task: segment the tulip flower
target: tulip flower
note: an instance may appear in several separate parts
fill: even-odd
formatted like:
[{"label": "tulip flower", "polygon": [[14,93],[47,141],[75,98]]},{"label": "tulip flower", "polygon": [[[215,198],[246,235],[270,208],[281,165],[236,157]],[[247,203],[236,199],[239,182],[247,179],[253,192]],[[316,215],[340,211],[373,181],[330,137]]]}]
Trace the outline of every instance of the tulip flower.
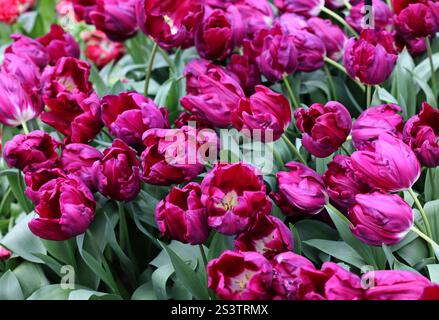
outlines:
[{"label": "tulip flower", "polygon": [[291,231],[288,228],[282,221],[275,217],[264,214],[259,214],[250,228],[239,236],[235,241],[235,250],[242,251],[253,251],[258,252],[265,256],[268,260],[279,254],[288,251],[292,251],[294,245]]},{"label": "tulip flower", "polygon": [[35,211],[39,216],[32,219],[28,225],[32,233],[39,237],[47,240],[62,241],[69,239],[85,232],[94,218],[94,213],[96,204],[90,191],[79,179],[73,176],[51,180],[45,184],[40,188],[41,196],[39,204],[36,206]]},{"label": "tulip flower", "polygon": [[11,25],[14,23],[20,14],[19,7],[17,1],[13,0],[7,0],[0,2],[0,22],[3,23]]},{"label": "tulip flower", "polygon": [[134,36],[138,29],[135,6],[136,0],[96,0],[96,6],[89,14],[90,22],[95,25],[96,29],[104,32],[110,40],[122,42]]},{"label": "tulip flower", "polygon": [[338,61],[343,57],[344,47],[347,41],[347,36],[340,27],[334,24],[330,20],[313,17],[307,21],[308,25],[312,30],[315,35],[321,39],[325,47],[327,56],[333,60]]},{"label": "tulip flower", "polygon": [[323,158],[327,157],[339,149],[346,140],[351,130],[352,124],[352,120],[348,110],[341,104],[335,101],[331,101],[324,105],[320,104],[313,104],[309,109],[299,108],[294,113],[297,128],[303,133],[302,140],[303,147],[316,157]]},{"label": "tulip flower", "polygon": [[347,209],[348,208],[355,204],[355,195],[362,193],[367,193],[371,191],[371,187],[357,175],[353,169],[351,158],[343,155],[336,155],[331,162],[326,165],[328,169],[324,172],[323,177],[328,194],[333,201],[339,206]]},{"label": "tulip flower", "polygon": [[245,95],[239,83],[219,66],[214,65],[204,60],[193,60],[187,64],[184,74],[187,80],[187,96],[181,98],[180,102],[185,109],[196,115],[202,120],[211,124],[215,127],[226,128],[232,124],[232,117],[238,106],[239,100]]},{"label": "tulip flower", "polygon": [[317,36],[310,32],[303,30],[297,30],[291,35],[293,35],[292,39],[298,53],[298,61],[297,70],[305,72],[312,72],[317,70],[323,67],[324,63],[324,58],[326,55],[326,50],[324,42]]},{"label": "tulip flower", "polygon": [[30,171],[26,172],[24,179],[26,185],[25,194],[35,205],[39,204],[42,194],[40,190],[43,185],[52,180],[60,178],[66,178],[67,176],[65,172],[61,169],[57,167],[50,167],[48,168],[42,168],[35,171],[34,172]]},{"label": "tulip flower", "polygon": [[386,133],[394,136],[398,138],[402,138],[402,131],[404,124],[404,120],[401,114],[402,110],[400,107],[394,104],[387,104],[383,105],[380,105],[366,109],[358,118],[353,125],[352,130],[352,140],[354,145],[357,150],[366,150],[372,147],[374,141],[382,134]]},{"label": "tulip flower", "polygon": [[209,228],[207,222],[206,210],[201,203],[201,190],[200,185],[191,182],[182,188],[173,187],[164,200],[160,201],[156,208],[156,218],[158,227],[161,233],[171,239],[190,244],[195,245],[204,243],[207,239],[209,234]]},{"label": "tulip flower", "polygon": [[95,0],[71,0],[73,7],[75,15],[78,21],[82,21],[83,20],[88,24],[92,24],[90,16],[90,13],[95,10],[96,10],[97,5],[97,1]]},{"label": "tulip flower", "polygon": [[136,158],[136,152],[127,145],[122,140],[116,139],[113,142],[112,146],[104,150],[102,160],[94,163],[92,167],[92,170],[96,186],[100,193],[109,198],[119,201],[130,201],[136,198],[140,190],[140,175],[139,162]]},{"label": "tulip flower", "polygon": [[98,67],[98,68],[102,68],[112,61],[116,61],[123,56],[125,52],[124,45],[121,43],[112,41],[108,39],[104,32],[97,30],[91,32],[83,32],[82,37],[85,43],[84,55]]},{"label": "tulip flower", "polygon": [[380,246],[383,244],[390,245],[394,245],[403,240],[405,236],[410,230],[414,222],[413,212],[410,206],[396,194],[385,194],[378,192],[374,192],[369,194],[358,194],[355,196],[356,204],[349,209],[349,218],[352,224],[351,227],[352,233],[358,238],[369,245]]},{"label": "tulip flower", "polygon": [[319,15],[323,6],[324,6],[325,2],[324,0],[275,0],[274,3],[281,13],[288,12],[297,14],[308,18]]},{"label": "tulip flower", "polygon": [[388,134],[381,134],[373,146],[373,150],[369,151],[357,151],[353,153],[351,157],[354,171],[362,177],[371,186],[386,191],[393,192],[397,192],[411,188],[420,176],[421,165],[412,150],[403,141]]},{"label": "tulip flower", "polygon": [[10,36],[14,42],[5,49],[5,53],[11,53],[20,57],[29,59],[42,70],[47,66],[49,60],[49,56],[45,47],[36,40],[33,39],[20,34],[15,34]]},{"label": "tulip flower", "polygon": [[72,35],[65,32],[61,26],[54,24],[51,27],[50,32],[44,36],[37,39],[37,41],[43,45],[46,49],[48,54],[50,64],[55,65],[60,58],[64,57],[68,57],[79,58],[80,54],[80,49],[78,44]]},{"label": "tulip flower", "polygon": [[159,109],[153,101],[140,94],[133,92],[125,92],[118,95],[107,95],[102,98],[102,119],[106,127],[108,128],[111,135],[122,140],[133,148],[141,149],[143,142],[142,137],[143,133],[152,128],[168,128],[167,109],[163,107]]},{"label": "tulip flower", "polygon": [[[233,4],[227,7],[228,12],[232,11],[232,9],[236,9],[239,13],[241,22],[244,24],[244,36],[250,37],[255,34],[258,30],[269,27],[272,23],[274,16],[273,10],[270,3],[267,1],[241,0],[232,0]],[[233,17],[240,18],[235,13]]]},{"label": "tulip flower", "polygon": [[258,214],[268,214],[271,210],[271,203],[265,194],[266,188],[259,171],[255,167],[239,162],[238,163],[230,164],[217,163],[213,169],[204,177],[202,184],[202,203],[207,207],[208,221],[209,226],[221,233],[227,235],[235,235],[245,231],[250,227],[254,218]]},{"label": "tulip flower", "polygon": [[381,83],[388,79],[394,68],[397,58],[396,49],[395,51],[393,36],[386,31],[376,31],[369,29],[362,30],[359,40],[353,38],[349,39],[345,47],[344,64],[348,73],[352,78],[357,79],[363,83],[369,85],[376,85]]},{"label": "tulip flower", "polygon": [[95,148],[91,146],[85,144],[79,143],[73,143],[66,145],[62,152],[61,157],[61,166],[65,172],[73,174],[77,176],[88,186],[91,191],[95,191],[96,189],[92,168],[93,164],[97,161],[101,161],[103,157],[102,153]]},{"label": "tulip flower", "polygon": [[431,285],[431,282],[426,278],[418,273],[400,270],[381,270],[379,271],[371,271],[362,276],[364,278],[373,280],[373,286],[365,291],[365,298],[368,300],[417,300],[421,298],[425,289]]},{"label": "tulip flower", "polygon": [[403,134],[404,140],[414,151],[422,165],[431,168],[439,166],[439,112],[437,109],[433,109],[428,103],[423,103],[421,112],[408,120],[404,127]]},{"label": "tulip flower", "polygon": [[253,130],[261,130],[261,139],[266,142],[267,136],[267,132],[270,132],[272,139],[277,140],[283,135],[285,131],[291,123],[291,108],[288,100],[281,94],[279,94],[264,86],[260,85],[256,86],[256,93],[248,98],[244,98],[240,100],[239,105],[234,122],[235,127],[239,130],[249,130],[250,133]]},{"label": "tulip flower", "polygon": [[359,32],[365,29],[371,28],[377,30],[381,30],[385,29],[393,24],[393,14],[390,9],[388,5],[384,2],[380,0],[372,0],[373,25],[369,26],[364,25],[365,15],[365,3],[362,1],[352,7],[349,14],[346,18],[346,22],[351,26],[357,31]]},{"label": "tulip flower", "polygon": [[[432,36],[439,31],[439,4],[435,1],[408,1],[401,5],[398,4],[395,11],[397,14],[395,21],[395,26],[398,33],[413,38],[420,38]],[[401,1],[397,2],[401,4]]]},{"label": "tulip flower", "polygon": [[190,114],[186,112],[182,112],[177,118],[174,122],[175,128],[181,128],[185,126],[190,126],[191,124],[195,124],[196,128],[200,129],[211,128],[213,127],[208,123],[201,119],[197,116],[193,114]]},{"label": "tulip flower", "polygon": [[220,299],[235,300],[266,300],[270,298],[270,289],[272,281],[272,265],[261,254],[254,252],[238,252],[226,251],[218,258],[210,261],[207,268],[208,278],[208,287],[212,289]]},{"label": "tulip flower", "polygon": [[432,284],[424,289],[423,295],[421,296],[420,300],[439,300],[439,285],[436,284]]},{"label": "tulip flower", "polygon": [[7,142],[4,147],[3,157],[9,167],[14,167],[25,172],[32,171],[32,172],[42,168],[52,168],[58,161],[58,155],[56,151],[60,143],[54,139],[47,133],[39,130],[26,134],[19,134],[13,137],[13,139]]},{"label": "tulip flower", "polygon": [[152,37],[156,43],[166,50],[179,47],[184,48],[192,46],[196,29],[202,21],[204,13],[204,3],[200,0],[163,1],[157,0],[137,0],[135,10],[137,14],[137,19],[140,29],[146,34]]},{"label": "tulip flower", "polygon": [[[8,260],[11,256],[11,252],[2,246],[0,244],[0,261]],[[1,22],[1,17],[0,20]]]},{"label": "tulip flower", "polygon": [[234,54],[230,57],[230,61],[227,66],[227,70],[238,82],[241,86],[245,93],[249,96],[255,92],[255,86],[261,83],[261,77],[259,69],[256,63],[252,61],[247,55],[242,55]]}]

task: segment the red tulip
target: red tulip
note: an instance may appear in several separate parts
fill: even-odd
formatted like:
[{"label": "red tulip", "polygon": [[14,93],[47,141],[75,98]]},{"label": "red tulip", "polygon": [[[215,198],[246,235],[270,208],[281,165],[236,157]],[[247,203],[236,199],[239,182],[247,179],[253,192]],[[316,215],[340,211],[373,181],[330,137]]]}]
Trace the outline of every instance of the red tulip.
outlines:
[{"label": "red tulip", "polygon": [[116,61],[123,56],[125,51],[123,43],[114,42],[108,39],[104,32],[96,30],[92,32],[84,32],[82,35],[85,45],[84,55],[95,64],[98,68],[102,68],[112,61]]},{"label": "red tulip", "polygon": [[43,45],[46,49],[49,56],[49,63],[54,66],[60,58],[64,57],[68,57],[79,58],[80,54],[80,49],[78,44],[71,34],[65,32],[61,26],[54,24],[51,27],[50,32],[44,36],[37,39],[37,41]]}]

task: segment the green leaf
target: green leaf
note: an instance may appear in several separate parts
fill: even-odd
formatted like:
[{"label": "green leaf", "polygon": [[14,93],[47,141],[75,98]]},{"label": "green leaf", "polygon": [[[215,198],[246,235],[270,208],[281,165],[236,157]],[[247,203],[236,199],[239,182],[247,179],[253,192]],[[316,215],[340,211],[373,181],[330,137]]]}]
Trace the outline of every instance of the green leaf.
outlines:
[{"label": "green leaf", "polygon": [[393,254],[390,248],[384,244],[383,245],[383,250],[384,252],[390,267],[394,270],[404,270],[418,273],[416,270],[400,262]]},{"label": "green leaf", "polygon": [[49,282],[40,266],[33,263],[26,262],[22,263],[16,268],[12,270],[20,284],[23,294],[25,298],[29,297],[33,292],[44,286],[49,285]]},{"label": "green leaf", "polygon": [[424,210],[428,218],[431,225],[432,233],[433,240],[437,242],[439,241],[439,199],[436,200],[427,202],[424,206]]},{"label": "green leaf", "polygon": [[156,104],[160,107],[166,106],[168,110],[169,114],[169,121],[172,123],[178,116],[180,112],[179,107],[179,95],[177,83],[175,77],[173,77],[164,82],[159,88],[157,92],[154,100]]},{"label": "green leaf", "polygon": [[424,240],[418,238],[413,241],[399,249],[399,250],[395,252],[411,266],[414,267],[417,263],[423,259],[427,258],[429,256],[428,249],[426,245]]},{"label": "green leaf", "polygon": [[437,168],[431,168],[427,169],[427,174],[425,182],[425,200],[427,201],[431,201],[437,199],[439,199],[439,167],[435,167]]},{"label": "green leaf", "polygon": [[208,259],[211,260],[219,257],[224,251],[233,249],[233,240],[231,237],[223,235],[217,232],[215,232],[209,247],[209,252]]},{"label": "green leaf", "polygon": [[62,288],[60,284],[53,284],[51,285],[45,286],[34,292],[27,300],[68,300],[68,298],[70,294],[74,289],[72,289]]},{"label": "green leaf", "polygon": [[0,300],[23,300],[24,298],[23,293],[18,280],[14,273],[9,270],[0,278]]},{"label": "green leaf", "polygon": [[427,265],[427,267],[429,275],[431,281],[437,284],[439,284],[439,264],[429,264],[431,265]]},{"label": "green leaf", "polygon": [[167,288],[167,284],[168,280],[174,272],[174,268],[171,264],[167,264],[160,267],[155,270],[152,275],[151,279],[152,285],[157,296],[158,300],[166,300],[168,299]]},{"label": "green leaf", "polygon": [[78,290],[71,291],[69,295],[68,300],[123,300],[120,296],[112,294],[105,293],[87,289],[78,289]]},{"label": "green leaf", "polygon": [[153,287],[151,283],[149,282],[142,285],[136,289],[131,298],[131,300],[157,300],[157,296],[156,295]]},{"label": "green leaf", "polygon": [[302,249],[300,236],[298,231],[294,226],[294,225],[290,223],[289,226],[290,230],[292,234],[294,245],[294,251],[295,253],[300,255],[302,253]]},{"label": "green leaf", "polygon": [[163,247],[168,255],[174,267],[176,275],[181,282],[191,293],[195,297],[200,300],[209,300],[209,294],[207,289],[207,285],[206,279],[200,279],[199,275],[194,271],[192,270],[190,266],[183,261],[173,250],[164,243],[160,242]]},{"label": "green leaf", "polygon": [[25,191],[25,187],[23,179],[21,172],[17,171],[17,175],[8,175],[7,177],[9,184],[10,187],[15,198],[21,207],[26,213],[30,213],[33,209],[33,206],[29,200],[25,195],[24,193]]},{"label": "green leaf", "polygon": [[418,74],[415,70],[414,72],[415,66],[414,62],[411,56],[405,48],[398,57],[397,63],[393,73],[393,86],[392,95],[398,99],[398,104],[402,107],[403,111],[403,115],[406,120],[416,113],[416,99],[418,88],[412,74]]}]

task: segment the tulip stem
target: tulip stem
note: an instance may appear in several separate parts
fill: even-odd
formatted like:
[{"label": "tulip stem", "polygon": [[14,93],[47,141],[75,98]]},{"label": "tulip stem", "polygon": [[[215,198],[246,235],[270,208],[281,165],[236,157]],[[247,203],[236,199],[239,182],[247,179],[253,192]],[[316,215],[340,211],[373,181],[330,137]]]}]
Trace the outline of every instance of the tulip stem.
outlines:
[{"label": "tulip stem", "polygon": [[336,89],[333,81],[332,76],[329,69],[328,68],[326,64],[324,66],[324,70],[326,74],[328,81],[328,85],[329,85],[333,101],[334,100],[338,100],[337,97]]},{"label": "tulip stem", "polygon": [[366,87],[366,104],[367,108],[370,108],[371,107],[372,99],[372,86],[368,85]]},{"label": "tulip stem", "polygon": [[[434,248],[439,249],[439,245],[433,240],[432,239],[417,228],[414,226],[412,226],[411,231],[412,231],[418,235],[420,237],[426,241],[432,247],[436,247]],[[433,251],[433,258],[434,256],[434,249]]]},{"label": "tulip stem", "polygon": [[155,41],[149,58],[145,76],[144,95],[147,96],[148,96],[149,84],[151,78],[153,65],[158,48],[158,45]]},{"label": "tulip stem", "polygon": [[282,159],[278,152],[274,149],[272,143],[266,143],[265,145],[269,148],[273,155],[277,165],[279,171],[280,170],[284,170],[284,164]]},{"label": "tulip stem", "polygon": [[293,143],[287,138],[285,134],[281,136],[284,141],[289,147],[293,154],[294,155],[295,155],[298,160],[305,165],[307,165],[306,161],[305,160],[300,153]]},{"label": "tulip stem", "polygon": [[346,0],[344,4],[345,7],[349,10],[353,9],[352,8],[352,6],[349,2],[349,0]]},{"label": "tulip stem", "polygon": [[[347,71],[344,66],[333,60],[328,57],[325,56],[324,61],[325,59],[325,62],[331,65],[342,72],[349,76],[349,75],[347,72]],[[367,91],[366,90],[365,86],[359,82],[357,80],[353,79],[354,81],[363,92]]]},{"label": "tulip stem", "polygon": [[29,129],[26,122],[24,120],[21,124],[23,129],[25,133],[25,134],[29,134]]},{"label": "tulip stem", "polygon": [[292,102],[293,105],[292,106],[293,111],[298,107],[300,106],[294,94],[291,86],[288,79],[288,76],[285,76],[283,79],[284,84],[287,90],[289,97]]},{"label": "tulip stem", "polygon": [[434,96],[435,102],[436,104],[437,94],[437,86],[435,72],[434,64],[433,59],[433,52],[432,50],[430,38],[427,36],[425,39],[425,41],[427,48],[429,60],[431,71],[431,79],[432,91]]},{"label": "tulip stem", "polygon": [[321,11],[325,13],[330,16],[336,20],[348,30],[357,38],[359,38],[359,35],[341,16],[329,9],[323,6]]},{"label": "tulip stem", "polygon": [[[425,226],[425,229],[428,237],[431,238],[432,238],[432,231],[430,223],[424,209],[423,208],[418,198],[412,188],[410,188],[407,190],[413,199],[416,206],[420,213]],[[430,248],[430,253],[434,258],[434,252],[432,248]]]}]

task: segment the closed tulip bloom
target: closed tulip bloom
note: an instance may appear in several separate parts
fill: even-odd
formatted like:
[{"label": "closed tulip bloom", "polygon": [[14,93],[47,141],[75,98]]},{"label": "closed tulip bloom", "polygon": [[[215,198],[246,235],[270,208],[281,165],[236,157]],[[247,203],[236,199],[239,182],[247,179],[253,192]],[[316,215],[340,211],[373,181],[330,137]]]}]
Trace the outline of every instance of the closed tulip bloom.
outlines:
[{"label": "closed tulip bloom", "polygon": [[233,54],[230,58],[230,62],[227,66],[227,70],[239,83],[246,94],[249,95],[253,94],[255,91],[255,86],[261,83],[261,75],[257,64],[253,61],[246,55]]},{"label": "closed tulip bloom", "polygon": [[321,176],[311,169],[300,163],[294,162],[290,162],[285,165],[285,167],[291,170],[287,172],[283,171],[276,173],[276,177],[279,188],[279,193],[272,193],[271,196],[276,204],[282,211],[284,213],[290,216],[295,217],[303,215],[308,216],[312,216],[322,211],[328,201],[328,196]]},{"label": "closed tulip bloom", "polygon": [[235,250],[242,251],[253,251],[261,253],[263,255],[269,260],[278,254],[283,252],[292,251],[294,245],[291,231],[288,228],[282,221],[275,217],[264,214],[258,214],[252,226],[245,232],[240,235],[235,241]]},{"label": "closed tulip bloom", "polygon": [[302,285],[299,291],[299,298],[302,300],[362,300],[364,296],[364,291],[361,286],[360,278],[337,264],[332,262],[325,262],[320,270],[315,270],[317,269],[304,266],[301,271],[301,277]]},{"label": "closed tulip bloom", "polygon": [[286,252],[276,255],[271,262],[273,266],[273,280],[272,287],[275,294],[275,300],[299,300],[299,294],[304,284],[301,280],[301,268],[306,267],[312,269],[314,268],[313,264],[306,258],[292,252]]},{"label": "closed tulip bloom", "polygon": [[264,258],[261,254],[254,252],[238,252],[226,251],[218,258],[210,261],[207,268],[208,278],[208,287],[212,289],[220,299],[231,300],[266,300],[271,298],[270,290],[272,282],[272,267],[268,260]]},{"label": "closed tulip bloom", "polygon": [[[372,0],[373,20],[375,30],[381,30],[393,25],[393,14],[391,10],[387,4],[383,1],[379,0]],[[349,14],[346,18],[346,22],[356,30],[360,32],[362,30],[368,28],[363,25],[365,17],[365,5],[363,1],[360,2],[352,7]]]},{"label": "closed tulip bloom", "polygon": [[49,168],[54,166],[58,160],[58,155],[56,151],[60,143],[54,139],[47,133],[39,130],[26,134],[19,134],[5,144],[3,152],[3,157],[10,168],[13,167],[21,170],[25,172],[31,171],[35,171],[42,168]]},{"label": "closed tulip bloom", "polygon": [[4,260],[2,261],[8,260],[11,256],[11,252],[2,246],[0,246],[0,261],[1,261]]},{"label": "closed tulip bloom", "polygon": [[[238,110],[234,122],[235,127],[239,130],[249,130],[250,135],[253,130],[260,130],[261,134],[260,138],[264,141],[269,137],[275,140],[279,139],[291,123],[291,108],[288,100],[281,94],[277,93],[266,87],[259,84],[256,88],[256,93],[248,98],[244,98],[240,100]],[[267,132],[269,132],[270,136],[267,136]]]},{"label": "closed tulip bloom", "polygon": [[431,285],[431,282],[423,276],[415,272],[399,270],[381,270],[377,271],[371,271],[362,276],[364,278],[373,280],[373,286],[365,291],[365,298],[368,300],[419,300],[422,296],[425,289]]},{"label": "closed tulip bloom", "polygon": [[402,241],[414,223],[413,213],[411,207],[400,197],[395,194],[385,194],[378,192],[374,192],[369,194],[359,194],[355,196],[356,204],[349,209],[349,218],[352,224],[351,227],[352,233],[360,240],[370,245],[379,246],[383,244],[390,245],[394,245]]},{"label": "closed tulip bloom", "polygon": [[[273,10],[271,4],[267,1],[241,0],[231,0],[233,4],[227,7],[227,12],[238,11],[239,15],[233,14],[236,19],[240,19],[242,24],[244,25],[244,36],[250,37],[254,34],[260,29],[269,27],[272,23],[274,16]],[[238,24],[236,23],[234,27],[236,29]]]},{"label": "closed tulip bloom", "polygon": [[140,191],[140,175],[139,162],[136,158],[136,152],[127,145],[122,140],[116,139],[113,142],[112,146],[104,150],[102,160],[94,163],[92,168],[95,181],[95,183],[100,193],[109,198],[119,201],[130,201],[137,197],[137,196]]},{"label": "closed tulip bloom", "polygon": [[344,48],[348,38],[342,29],[338,26],[334,24],[330,20],[313,17],[307,21],[309,26],[312,30],[315,35],[321,39],[325,47],[327,56],[332,59],[336,61],[340,60],[343,56]]},{"label": "closed tulip bloom", "polygon": [[142,137],[143,133],[152,128],[165,128],[169,127],[166,108],[158,108],[156,104],[151,100],[140,94],[133,92],[125,92],[118,95],[108,95],[103,97],[101,106],[102,112],[102,119],[105,125],[109,130],[111,135],[122,140],[132,147],[138,149],[142,147],[143,143]]},{"label": "closed tulip bloom", "polygon": [[353,169],[351,158],[344,155],[336,155],[332,161],[327,166],[328,169],[324,172],[323,177],[328,194],[333,201],[339,206],[346,209],[355,204],[355,195],[363,193],[367,193],[371,191],[371,187],[357,175]]},{"label": "closed tulip bloom", "polygon": [[102,153],[95,148],[91,146],[85,144],[79,143],[73,143],[66,145],[62,152],[61,157],[61,165],[64,171],[73,174],[77,176],[88,186],[91,191],[95,191],[96,187],[94,184],[94,178],[92,168],[93,164],[97,161],[100,161],[103,157]]},{"label": "closed tulip bloom", "polygon": [[196,29],[202,21],[204,13],[204,3],[200,0],[163,1],[157,0],[137,0],[135,10],[137,14],[137,19],[140,29],[146,34],[152,37],[163,49],[168,50],[179,47],[184,48],[192,46]]},{"label": "closed tulip bloom", "polygon": [[29,228],[33,234],[43,239],[55,241],[63,241],[84,233],[88,228],[94,217],[94,213],[96,205],[93,196],[87,187],[77,178],[73,176],[51,180],[42,186],[40,190],[41,196],[39,204],[35,208],[35,212],[39,215],[29,222]]},{"label": "closed tulip bloom", "polygon": [[404,140],[414,151],[423,166],[433,168],[439,165],[439,112],[437,109],[433,109],[428,103],[423,103],[421,112],[408,120],[403,131]]},{"label": "closed tulip bloom", "polygon": [[60,178],[66,178],[67,176],[65,172],[61,169],[57,167],[51,167],[47,168],[41,168],[34,172],[30,171],[26,172],[24,179],[26,185],[25,194],[35,205],[39,204],[42,194],[40,190],[43,185],[52,180]]},{"label": "closed tulip bloom", "polygon": [[217,163],[213,169],[204,177],[202,184],[202,202],[206,206],[208,215],[208,223],[212,228],[225,235],[235,235],[245,231],[251,226],[253,220],[257,214],[268,214],[271,210],[271,203],[265,194],[266,188],[259,171],[250,165],[239,162],[238,163],[230,164]]},{"label": "closed tulip bloom", "polygon": [[60,58],[64,57],[68,57],[79,58],[80,54],[80,49],[78,44],[72,35],[64,31],[64,30],[60,25],[53,24],[51,27],[50,32],[44,36],[37,39],[37,41],[43,45],[46,49],[49,57],[49,63],[54,66]]},{"label": "closed tulip bloom", "polygon": [[358,118],[354,123],[352,129],[352,140],[354,145],[357,150],[365,150],[369,149],[381,134],[386,133],[394,136],[398,138],[402,138],[402,132],[404,124],[404,120],[401,114],[402,110],[400,107],[394,104],[385,104],[366,109]]},{"label": "closed tulip bloom", "polygon": [[301,15],[308,18],[319,15],[321,10],[325,3],[325,0],[275,0],[274,3],[281,13],[287,12],[296,14]]},{"label": "closed tulip bloom", "polygon": [[416,182],[420,175],[421,166],[414,152],[401,140],[387,134],[382,134],[374,144],[374,150],[368,151],[357,151],[353,153],[351,157],[354,170],[371,186],[379,189],[391,192],[397,192],[408,189]]},{"label": "closed tulip bloom", "polygon": [[10,36],[14,42],[5,49],[5,53],[11,53],[20,57],[29,59],[42,70],[47,66],[49,59],[48,53],[46,48],[36,40],[33,39],[20,34],[14,34]]},{"label": "closed tulip bloom", "polygon": [[92,22],[91,23],[90,13],[96,9],[97,5],[96,0],[71,0],[76,18],[79,22],[84,20],[87,24],[91,24]]},{"label": "closed tulip bloom", "polygon": [[317,70],[323,67],[324,63],[324,58],[326,54],[326,50],[324,42],[317,36],[312,33],[305,30],[296,30],[292,35],[292,39],[298,53],[298,61],[297,70],[305,72],[312,72]]},{"label": "closed tulip bloom", "polygon": [[143,173],[142,178],[146,183],[157,185],[165,185],[178,184],[186,181],[190,181],[200,174],[204,171],[204,160],[199,148],[203,145],[209,148],[216,148],[218,143],[216,134],[212,131],[198,131],[194,128],[189,126],[185,126],[178,129],[150,129],[144,133],[143,138],[146,148],[141,156]]},{"label": "closed tulip bloom", "polygon": [[228,128],[232,123],[232,117],[238,106],[239,100],[245,95],[239,83],[219,66],[214,65],[204,60],[193,60],[186,65],[185,74],[187,81],[187,95],[180,100],[183,107],[203,120],[219,128]]},{"label": "closed tulip bloom", "polygon": [[85,45],[84,55],[95,64],[98,68],[102,68],[112,61],[116,61],[124,55],[125,49],[122,43],[112,41],[106,36],[104,32],[97,30],[91,32],[84,32],[82,35]]},{"label": "closed tulip bloom", "polygon": [[156,219],[159,230],[164,235],[173,240],[177,240],[184,243],[188,243],[192,245],[202,244],[207,240],[209,233],[209,228],[207,222],[206,210],[202,204],[200,199],[201,193],[200,185],[192,182],[181,188],[173,187],[165,199],[159,202],[156,208]]},{"label": "closed tulip bloom", "polygon": [[395,20],[395,25],[396,29],[399,34],[406,35],[412,38],[421,38],[423,37],[432,36],[439,31],[439,4],[435,1],[414,1],[418,3],[410,3],[399,12]]},{"label": "closed tulip bloom", "polygon": [[91,11],[89,15],[91,22],[95,25],[96,29],[105,32],[108,38],[114,41],[124,41],[134,36],[138,29],[135,7],[136,0],[96,0],[96,7]]},{"label": "closed tulip bloom", "polygon": [[376,31],[369,29],[365,29],[361,34],[358,40],[354,38],[349,39],[345,47],[344,64],[348,73],[352,78],[357,79],[363,83],[369,85],[375,85],[380,84],[389,78],[394,68],[397,59],[397,55],[393,43],[393,36],[386,31]]},{"label": "closed tulip bloom", "polygon": [[352,124],[352,119],[347,109],[341,104],[335,101],[330,101],[324,105],[320,104],[314,104],[308,109],[301,108],[296,110],[294,114],[297,128],[303,133],[302,140],[303,146],[313,155],[320,158],[324,158],[337,151],[346,140],[351,130]]}]

